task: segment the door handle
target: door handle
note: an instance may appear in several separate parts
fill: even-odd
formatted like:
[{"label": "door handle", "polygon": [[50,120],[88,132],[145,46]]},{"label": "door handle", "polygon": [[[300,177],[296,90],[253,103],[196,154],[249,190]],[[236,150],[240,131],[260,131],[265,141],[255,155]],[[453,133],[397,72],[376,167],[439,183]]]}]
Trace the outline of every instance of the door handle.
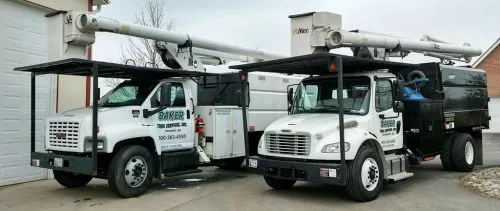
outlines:
[{"label": "door handle", "polygon": [[226,130],[226,133],[229,133],[227,134],[231,133],[231,130]]},{"label": "door handle", "polygon": [[237,130],[233,130],[233,133],[236,134],[237,132]]}]

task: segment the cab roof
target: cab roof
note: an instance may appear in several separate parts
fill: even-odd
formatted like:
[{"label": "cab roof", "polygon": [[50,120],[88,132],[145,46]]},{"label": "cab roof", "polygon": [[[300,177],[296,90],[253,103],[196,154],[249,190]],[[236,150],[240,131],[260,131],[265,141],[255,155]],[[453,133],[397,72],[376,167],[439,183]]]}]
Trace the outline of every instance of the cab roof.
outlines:
[{"label": "cab roof", "polygon": [[390,71],[399,71],[405,69],[419,69],[419,64],[413,64],[376,60],[329,53],[316,53],[307,55],[286,58],[248,64],[231,66],[230,69],[239,69],[246,72],[252,72],[254,71],[269,72],[291,74],[322,75],[335,74],[335,72],[331,72],[329,68],[330,64],[333,63],[336,57],[341,57],[343,62],[343,73],[367,71],[377,71],[382,69],[386,69]]},{"label": "cab roof", "polygon": [[213,74],[191,71],[144,67],[128,65],[97,61],[90,61],[85,59],[72,58],[33,65],[14,68],[15,71],[30,72],[36,75],[51,74],[71,75],[78,76],[93,76],[93,67],[97,67],[98,71],[98,77],[117,78],[126,79],[147,78],[161,79],[175,77],[191,77],[209,75],[213,75]]}]

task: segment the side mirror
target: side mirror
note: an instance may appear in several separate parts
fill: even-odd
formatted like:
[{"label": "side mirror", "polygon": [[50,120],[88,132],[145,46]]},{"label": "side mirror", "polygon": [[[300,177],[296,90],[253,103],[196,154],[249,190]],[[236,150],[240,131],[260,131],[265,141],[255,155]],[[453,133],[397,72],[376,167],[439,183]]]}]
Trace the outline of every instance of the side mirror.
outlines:
[{"label": "side mirror", "polygon": [[289,106],[290,105],[294,104],[293,103],[293,95],[294,93],[293,88],[290,88],[288,91],[287,98]]},{"label": "side mirror", "polygon": [[402,80],[396,80],[392,82],[393,94],[393,100],[396,101],[402,101],[403,97],[404,81]]},{"label": "side mirror", "polygon": [[399,79],[394,81],[393,81],[392,85],[393,91],[393,108],[394,112],[398,113],[403,112],[404,108],[403,102],[402,101],[403,97],[404,81]]},{"label": "side mirror", "polygon": [[169,83],[166,83],[161,86],[160,101],[160,106],[167,106],[171,105],[171,87]]}]

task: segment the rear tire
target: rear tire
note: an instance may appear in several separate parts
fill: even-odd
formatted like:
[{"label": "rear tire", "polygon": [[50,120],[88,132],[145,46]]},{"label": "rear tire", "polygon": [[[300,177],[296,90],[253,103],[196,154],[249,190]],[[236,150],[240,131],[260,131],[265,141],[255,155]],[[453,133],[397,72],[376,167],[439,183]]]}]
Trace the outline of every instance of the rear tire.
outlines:
[{"label": "rear tire", "polygon": [[383,185],[384,175],[384,171],[381,159],[377,152],[374,148],[368,147],[362,147],[358,152],[355,158],[352,162],[348,164],[347,181],[346,190],[348,194],[352,199],[356,201],[363,202],[371,201],[377,198],[381,191]]},{"label": "rear tire", "polygon": [[58,183],[65,187],[70,188],[76,188],[85,186],[91,181],[92,177],[93,176],[79,174],[68,172],[53,170],[54,177]]},{"label": "rear tire", "polygon": [[291,180],[281,179],[265,176],[264,175],[264,179],[268,186],[269,186],[274,189],[289,189],[293,187],[296,182],[296,180]]},{"label": "rear tire", "polygon": [[244,157],[236,157],[238,158],[233,158],[225,159],[217,164],[218,167],[222,169],[231,170],[239,169],[241,166],[244,160]]},{"label": "rear tire", "polygon": [[453,171],[456,169],[452,156],[452,147],[454,139],[457,135],[456,133],[445,139],[444,142],[443,148],[440,154],[440,157],[442,165],[444,170],[449,171]]},{"label": "rear tire", "polygon": [[475,152],[476,146],[473,137],[469,134],[464,133],[456,136],[453,142],[452,150],[453,160],[455,166],[455,170],[462,172],[468,172],[472,171],[475,165]]},{"label": "rear tire", "polygon": [[118,151],[114,156],[111,162],[108,172],[108,183],[111,190],[120,197],[127,198],[141,195],[146,191],[152,180],[153,176],[153,159],[151,153],[144,146],[132,145],[130,146],[126,146]]}]

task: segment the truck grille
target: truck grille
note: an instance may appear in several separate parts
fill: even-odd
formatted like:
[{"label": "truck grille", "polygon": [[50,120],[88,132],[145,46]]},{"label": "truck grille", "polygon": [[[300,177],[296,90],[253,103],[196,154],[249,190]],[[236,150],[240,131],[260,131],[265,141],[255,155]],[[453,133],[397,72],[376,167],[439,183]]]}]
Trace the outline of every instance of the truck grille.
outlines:
[{"label": "truck grille", "polygon": [[78,147],[79,129],[79,123],[77,122],[53,121],[55,122],[49,122],[48,131],[49,136],[48,137],[50,146],[55,147],[76,148]]},{"label": "truck grille", "polygon": [[305,133],[297,134],[270,133],[265,134],[266,145],[266,149],[268,153],[280,154],[295,155],[300,155],[305,156],[309,155],[310,151],[310,135]]}]

